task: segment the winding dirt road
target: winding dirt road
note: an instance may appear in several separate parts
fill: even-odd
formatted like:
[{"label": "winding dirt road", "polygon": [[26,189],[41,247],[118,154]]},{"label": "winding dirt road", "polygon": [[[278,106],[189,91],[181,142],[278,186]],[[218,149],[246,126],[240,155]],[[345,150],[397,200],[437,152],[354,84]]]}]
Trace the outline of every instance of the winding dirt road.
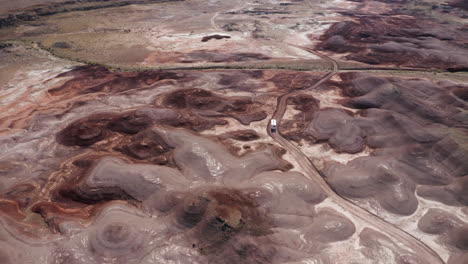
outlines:
[{"label": "winding dirt road", "polygon": [[[312,161],[297,147],[292,143],[284,138],[280,133],[281,121],[286,111],[288,99],[305,91],[315,89],[333,77],[339,70],[339,65],[334,59],[311,48],[301,46],[289,43],[285,43],[291,46],[302,49],[330,62],[332,69],[319,80],[311,86],[303,89],[292,91],[279,97],[277,101],[276,109],[271,118],[277,120],[277,133],[271,133],[270,121],[267,130],[268,135],[276,141],[290,153],[302,168],[306,177],[322,188],[329,198],[343,209],[349,212],[355,217],[382,233],[393,239],[397,240],[423,260],[422,264],[445,264],[445,261],[432,249],[415,237],[394,225],[367,211],[358,206],[350,200],[344,198],[339,195],[330,187]],[[219,12],[211,18],[211,25],[216,30],[223,31],[223,29],[217,25],[216,20]],[[249,5],[244,5],[233,10],[239,11]]]},{"label": "winding dirt road", "polygon": [[[211,25],[214,30],[220,32],[224,31],[221,27],[220,28],[216,22],[217,17],[219,16],[220,12],[217,12],[211,17],[210,22]],[[241,6],[237,7],[235,7],[232,9],[225,11],[223,11],[223,13],[227,13],[240,11],[248,6],[253,5],[250,3],[246,3]]]},{"label": "winding dirt road", "polygon": [[278,98],[276,109],[271,118],[277,120],[277,133],[271,133],[270,124],[267,128],[267,133],[291,154],[302,168],[306,177],[316,183],[327,194],[330,199],[345,210],[349,212],[355,217],[375,228],[375,229],[400,242],[413,251],[416,255],[422,259],[424,264],[444,264],[445,262],[438,254],[429,247],[415,237],[401,229],[373,214],[363,209],[355,204],[351,201],[338,195],[328,184],[322,176],[320,172],[309,158],[297,147],[292,143],[284,138],[280,133],[281,122],[286,110],[288,98],[299,94],[306,90],[311,90],[317,88],[336,74],[339,69],[337,62],[331,58],[312,49],[291,44],[290,45],[303,49],[316,55],[330,62],[333,67],[331,71],[324,75],[321,79],[311,86],[304,89],[298,90],[285,94]]}]

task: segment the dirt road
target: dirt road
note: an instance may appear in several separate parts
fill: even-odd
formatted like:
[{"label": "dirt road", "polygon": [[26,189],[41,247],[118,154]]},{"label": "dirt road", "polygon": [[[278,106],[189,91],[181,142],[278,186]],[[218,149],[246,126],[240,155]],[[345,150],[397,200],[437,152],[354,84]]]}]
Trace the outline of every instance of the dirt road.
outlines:
[{"label": "dirt road", "polygon": [[270,125],[267,129],[268,134],[289,152],[303,169],[306,177],[316,183],[328,196],[332,200],[355,217],[377,230],[396,240],[412,250],[419,257],[427,264],[445,263],[439,255],[429,247],[413,236],[358,206],[351,201],[338,195],[328,184],[324,179],[319,171],[304,153],[292,143],[280,135],[281,122],[286,110],[288,98],[301,93],[306,90],[311,90],[318,87],[335,75],[339,68],[337,62],[331,58],[309,48],[292,45],[301,48],[329,61],[333,66],[332,70],[323,76],[321,79],[311,86],[301,90],[293,91],[278,98],[276,110],[271,118],[277,120],[277,127],[278,129],[276,133],[271,132]]}]

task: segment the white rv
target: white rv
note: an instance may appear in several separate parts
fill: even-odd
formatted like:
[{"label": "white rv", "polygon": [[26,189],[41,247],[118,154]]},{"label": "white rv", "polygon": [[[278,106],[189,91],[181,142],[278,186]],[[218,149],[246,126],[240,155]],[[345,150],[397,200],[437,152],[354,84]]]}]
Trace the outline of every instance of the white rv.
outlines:
[{"label": "white rv", "polygon": [[270,128],[272,133],[275,133],[277,130],[277,124],[276,119],[271,119],[271,126]]}]

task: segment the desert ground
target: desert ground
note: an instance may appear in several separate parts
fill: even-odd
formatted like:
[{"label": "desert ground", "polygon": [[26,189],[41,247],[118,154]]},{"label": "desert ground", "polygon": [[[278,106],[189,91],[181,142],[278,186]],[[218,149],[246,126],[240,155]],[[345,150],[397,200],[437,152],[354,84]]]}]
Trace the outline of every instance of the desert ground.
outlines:
[{"label": "desert ground", "polygon": [[[189,263],[238,264],[468,264],[468,4],[463,0],[283,0],[68,0],[0,0],[0,264],[184,264]],[[272,119],[277,121],[277,130],[272,129]]]}]

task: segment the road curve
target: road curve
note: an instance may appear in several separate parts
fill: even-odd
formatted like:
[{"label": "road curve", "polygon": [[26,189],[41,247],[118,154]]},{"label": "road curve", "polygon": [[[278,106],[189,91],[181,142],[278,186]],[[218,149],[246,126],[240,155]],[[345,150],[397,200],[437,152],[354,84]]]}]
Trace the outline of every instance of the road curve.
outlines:
[{"label": "road curve", "polygon": [[[217,12],[211,17],[210,22],[210,23],[213,29],[219,32],[225,31],[221,28],[221,26],[220,28],[216,22],[217,17],[219,16],[220,12]],[[244,8],[252,4],[248,3],[245,3],[244,5],[238,7],[234,7],[234,8],[230,10],[224,11],[224,13],[236,12],[243,9]]]},{"label": "road curve", "polygon": [[277,133],[272,133],[270,127],[270,121],[266,132],[283,147],[288,151],[303,169],[306,177],[314,182],[337,204],[349,212],[355,217],[368,224],[388,236],[397,240],[402,243],[407,247],[413,250],[415,254],[423,259],[425,264],[444,264],[445,262],[436,252],[415,237],[394,225],[363,209],[351,201],[338,195],[328,184],[322,176],[320,172],[307,156],[297,147],[289,141],[284,138],[280,133],[280,125],[286,110],[288,98],[296,95],[306,90],[310,90],[315,89],[335,75],[339,69],[337,62],[331,58],[310,48],[289,44],[312,53],[330,62],[333,67],[331,71],[327,73],[318,81],[311,86],[300,90],[296,90],[289,93],[285,94],[278,98],[276,109],[271,118],[277,120]]}]

